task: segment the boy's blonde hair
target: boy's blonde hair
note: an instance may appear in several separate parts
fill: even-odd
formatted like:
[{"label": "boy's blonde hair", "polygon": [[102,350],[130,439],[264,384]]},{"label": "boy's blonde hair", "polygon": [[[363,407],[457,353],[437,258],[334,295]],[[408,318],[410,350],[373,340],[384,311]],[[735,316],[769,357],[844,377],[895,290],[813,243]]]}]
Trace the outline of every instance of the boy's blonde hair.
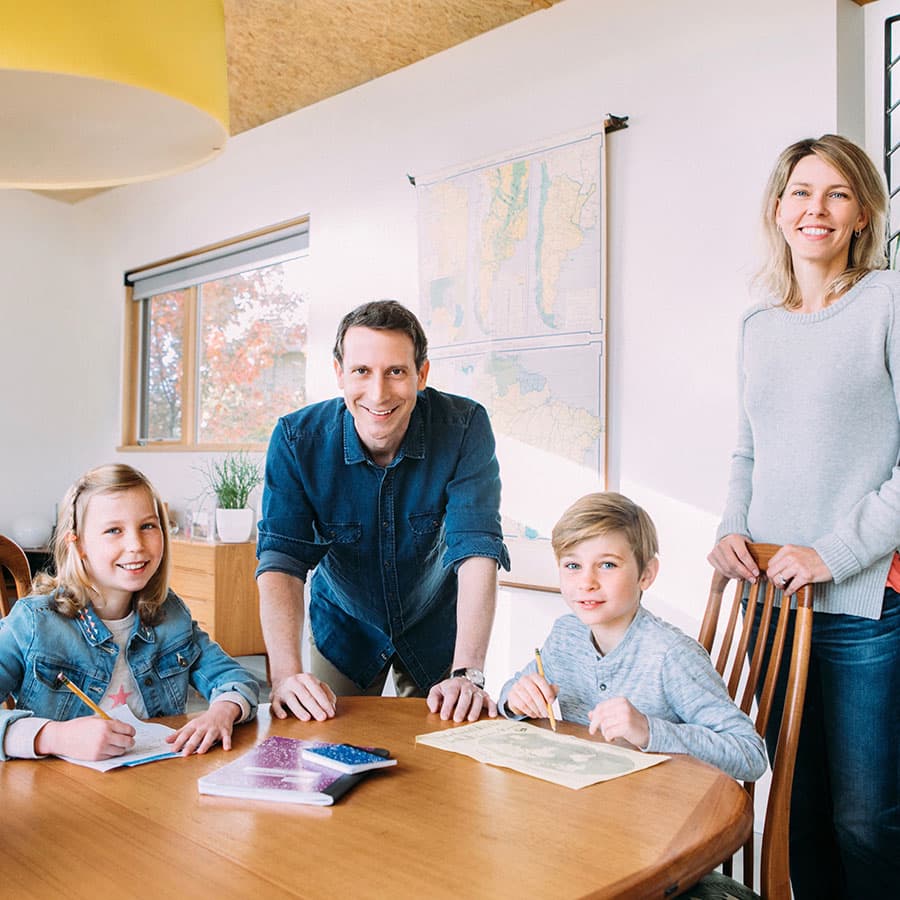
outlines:
[{"label": "boy's blonde hair", "polygon": [[144,488],[149,493],[159,521],[163,547],[160,565],[143,589],[135,594],[135,607],[143,625],[156,625],[161,619],[161,609],[168,592],[169,544],[168,524],[165,519],[163,504],[149,480],[139,471],[126,464],[107,464],[88,471],[69,488],[58,510],[58,518],[52,546],[52,553],[57,574],[53,577],[43,571],[35,579],[34,592],[40,594],[56,592],[55,602],[57,612],[69,618],[74,618],[89,605],[95,593],[74,539],[79,536],[86,510],[91,499],[98,494],[120,493],[137,488]]},{"label": "boy's blonde hair", "polygon": [[624,535],[635,558],[641,575],[658,552],[658,539],[655,526],[648,514],[640,507],[623,495],[613,492],[599,492],[583,496],[567,509],[553,528],[551,542],[557,561],[576,545],[592,538],[614,532]]}]

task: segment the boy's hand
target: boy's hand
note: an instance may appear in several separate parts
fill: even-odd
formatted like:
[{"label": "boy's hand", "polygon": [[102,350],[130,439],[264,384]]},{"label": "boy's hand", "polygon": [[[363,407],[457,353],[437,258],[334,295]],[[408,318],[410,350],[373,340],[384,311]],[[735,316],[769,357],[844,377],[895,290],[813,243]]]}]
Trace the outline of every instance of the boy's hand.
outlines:
[{"label": "boy's hand", "polygon": [[648,745],[650,737],[648,719],[623,696],[599,702],[590,713],[589,733],[594,734],[598,732],[608,742],[625,741],[639,749],[643,749]]},{"label": "boy's hand", "polygon": [[58,722],[48,722],[36,735],[34,749],[38,755],[57,755],[92,761],[105,760],[124,754],[133,748],[135,729],[130,724],[114,719],[104,719],[98,716],[89,716]]},{"label": "boy's hand", "polygon": [[167,742],[172,743],[174,751],[186,756],[196,753],[203,754],[220,740],[225,751],[231,750],[231,737],[233,725],[242,712],[240,706],[232,702],[223,700],[211,703],[207,711],[193,719],[173,734],[166,738]]},{"label": "boy's hand", "polygon": [[558,687],[547,682],[545,678],[535,673],[528,673],[520,678],[511,689],[506,701],[507,708],[516,715],[523,715],[530,718],[548,718],[547,703],[553,704],[559,692]]}]

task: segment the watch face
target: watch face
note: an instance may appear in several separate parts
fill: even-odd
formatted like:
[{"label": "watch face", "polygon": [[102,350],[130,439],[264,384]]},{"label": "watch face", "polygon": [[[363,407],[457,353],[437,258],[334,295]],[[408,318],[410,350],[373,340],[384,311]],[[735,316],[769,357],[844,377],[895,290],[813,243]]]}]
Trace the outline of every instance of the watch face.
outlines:
[{"label": "watch face", "polygon": [[451,671],[451,677],[464,677],[480,689],[484,689],[485,677],[482,671],[476,668],[463,668]]}]

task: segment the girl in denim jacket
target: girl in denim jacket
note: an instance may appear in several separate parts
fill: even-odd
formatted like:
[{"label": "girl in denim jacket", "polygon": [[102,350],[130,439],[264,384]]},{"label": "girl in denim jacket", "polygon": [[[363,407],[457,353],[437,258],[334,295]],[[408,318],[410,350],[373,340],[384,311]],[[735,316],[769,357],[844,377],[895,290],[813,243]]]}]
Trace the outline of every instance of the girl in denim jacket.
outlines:
[{"label": "girl in denim jacket", "polygon": [[169,540],[158,495],[145,476],[128,465],[110,464],[89,471],[70,488],[61,506],[53,547],[57,576],[38,575],[35,595],[19,600],[5,619],[0,620],[0,698],[12,695],[17,709],[0,711],[0,758],[62,755],[97,761],[121,755],[134,747],[134,728],[125,722],[93,715],[89,706],[58,682],[60,672],[106,711],[125,704],[140,718],[184,714],[189,682],[210,702],[209,709],[169,737],[175,751],[202,754],[219,741],[230,750],[233,724],[254,717],[259,693],[256,681],[199,628],[182,600],[168,589]]}]

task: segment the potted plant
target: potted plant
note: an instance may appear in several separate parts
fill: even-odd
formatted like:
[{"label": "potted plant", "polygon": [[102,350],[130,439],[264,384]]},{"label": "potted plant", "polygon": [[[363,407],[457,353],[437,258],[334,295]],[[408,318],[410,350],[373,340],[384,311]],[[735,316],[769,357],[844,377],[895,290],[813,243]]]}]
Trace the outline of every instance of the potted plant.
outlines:
[{"label": "potted plant", "polygon": [[250,493],[264,481],[260,465],[247,454],[242,451],[226,454],[222,460],[209,460],[201,471],[206,481],[208,492],[215,495],[217,504],[215,518],[219,540],[226,542],[243,542],[249,539],[253,529],[254,511],[248,504]]}]

